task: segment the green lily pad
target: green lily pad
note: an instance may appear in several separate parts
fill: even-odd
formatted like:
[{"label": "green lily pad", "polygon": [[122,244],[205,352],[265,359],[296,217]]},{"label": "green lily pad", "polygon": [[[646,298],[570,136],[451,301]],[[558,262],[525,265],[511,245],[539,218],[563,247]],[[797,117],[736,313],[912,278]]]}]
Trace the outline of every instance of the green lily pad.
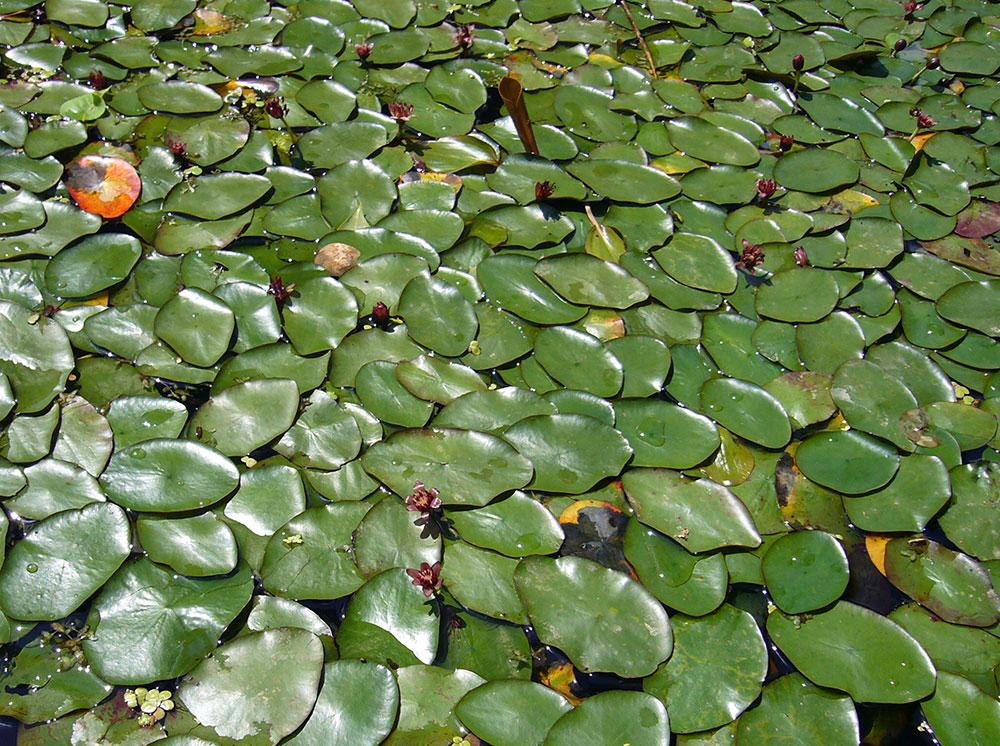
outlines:
[{"label": "green lily pad", "polygon": [[441,578],[451,595],[465,607],[490,617],[522,625],[527,622],[524,607],[515,589],[513,579],[519,561],[463,542],[446,542]]},{"label": "green lily pad", "polygon": [[592,488],[600,479],[618,474],[633,453],[622,435],[611,427],[590,416],[578,414],[555,414],[530,417],[518,422],[505,431],[504,438],[516,448],[520,454],[534,465],[534,477],[528,485],[531,489],[573,494],[578,494]]},{"label": "green lily pad", "polygon": [[587,391],[597,396],[610,397],[621,391],[624,375],[622,364],[598,339],[584,332],[564,327],[552,327],[540,331],[535,340],[535,359],[556,380],[570,388]]},{"label": "green lily pad", "polygon": [[800,673],[791,673],[776,679],[764,686],[759,706],[741,715],[735,732],[739,742],[754,746],[780,739],[789,744],[822,744],[826,746],[846,746],[857,743],[860,737],[858,715],[850,698],[813,685]]},{"label": "green lily pad", "polygon": [[100,479],[102,489],[116,502],[129,509],[156,512],[178,512],[204,507],[220,500],[235,489],[239,480],[238,472],[229,459],[215,449],[195,442],[161,438],[143,442],[115,452]]},{"label": "green lily pad", "polygon": [[64,389],[70,372],[74,366],[72,352],[66,334],[57,323],[31,324],[31,312],[20,304],[2,300],[0,306],[0,353],[0,371],[5,375],[17,401],[16,408],[18,412],[30,413],[42,410]]},{"label": "green lily pad", "polygon": [[189,183],[181,183],[174,187],[164,200],[163,209],[181,213],[205,220],[217,220],[231,215],[242,210],[255,202],[267,193],[271,188],[271,181],[263,176],[252,174],[243,174],[231,172],[197,177]]},{"label": "green lily pad", "polygon": [[360,588],[364,581],[349,552],[353,533],[370,508],[368,504],[348,501],[314,507],[299,514],[272,535],[268,543],[260,570],[260,575],[265,587],[272,593],[280,597],[296,599],[332,599],[347,595]]},{"label": "green lily pad", "polygon": [[237,541],[228,526],[210,512],[191,517],[178,519],[148,516],[141,516],[136,522],[137,534],[140,543],[151,560],[164,564],[184,575],[195,577],[227,574],[237,566]]},{"label": "green lily pad", "polygon": [[921,532],[948,501],[952,493],[947,467],[938,457],[924,454],[910,454],[901,459],[899,469],[891,481],[883,487],[870,493],[845,499],[845,509],[852,522],[861,529],[882,533],[900,531]]},{"label": "green lily pad", "polygon": [[259,536],[269,537],[294,517],[306,509],[306,497],[301,477],[295,468],[280,464],[267,464],[243,472],[240,476],[240,485],[238,491],[224,506],[223,515],[230,520],[238,522]]},{"label": "green lily pad", "polygon": [[[532,624],[543,643],[554,645],[565,652],[580,670],[613,672],[626,677],[649,675],[672,652],[672,637],[668,617],[659,602],[638,583],[622,574],[580,557],[564,557],[556,559],[533,557],[522,560],[514,574],[514,581]],[[613,648],[596,643],[613,631],[618,642]]]},{"label": "green lily pad", "polygon": [[439,620],[426,603],[426,598],[423,592],[413,584],[403,568],[388,570],[368,580],[351,599],[346,610],[344,620],[338,632],[338,643],[344,651],[343,637],[346,628],[366,624],[380,630],[389,636],[396,646],[422,662],[430,662],[435,658],[438,644]]},{"label": "green lily pad", "polygon": [[698,618],[675,615],[671,621],[674,634],[674,650],[671,658],[642,683],[644,690],[660,699],[671,714],[671,730],[677,734],[706,730],[734,721],[758,696],[767,670],[767,651],[755,619],[747,612],[725,604],[711,614]]},{"label": "green lily pad", "polygon": [[951,550],[926,538],[910,539],[897,538],[890,541],[886,547],[885,560],[886,577],[898,588],[946,622],[981,627],[991,626],[1000,618],[1000,600],[993,588],[989,575],[980,564],[968,556]]},{"label": "green lily pad", "polygon": [[708,459],[721,445],[718,431],[714,423],[706,417],[668,402],[644,399],[623,399],[615,403],[616,427],[627,439],[634,452],[632,465],[681,469],[694,467]]},{"label": "green lily pad", "polygon": [[755,302],[755,310],[763,316],[781,321],[792,322],[814,322],[823,318],[833,310],[839,300],[839,290],[836,282],[829,272],[811,268],[797,268],[776,273],[759,288]]},{"label": "green lily pad", "polygon": [[639,521],[673,538],[691,552],[701,552],[728,546],[757,547],[761,542],[753,521],[743,503],[725,487],[708,479],[691,479],[678,472],[662,469],[641,468],[627,471],[622,480],[627,498]]},{"label": "green lily pad", "polygon": [[830,488],[849,495],[866,493],[884,486],[894,477],[899,467],[900,457],[896,451],[877,439],[856,431],[840,431],[827,433],[818,433],[805,439],[796,452],[796,464],[808,478]]},{"label": "green lily pad", "polygon": [[433,424],[438,427],[451,427],[489,432],[499,434],[516,422],[534,415],[559,413],[556,406],[530,390],[511,386],[503,388],[471,392],[458,398],[442,409],[434,419]]},{"label": "green lily pad", "polygon": [[400,296],[398,313],[405,319],[410,336],[417,342],[443,355],[457,356],[466,352],[478,329],[478,321],[472,304],[453,286],[441,280],[418,275],[407,284]]},{"label": "green lily pad", "polygon": [[399,707],[399,688],[391,670],[377,663],[358,660],[341,660],[327,663],[323,670],[323,683],[312,712],[301,729],[285,742],[291,746],[378,746],[392,730]]},{"label": "green lily pad", "polygon": [[189,114],[219,111],[223,103],[221,97],[207,86],[189,81],[163,81],[146,84],[140,87],[137,92],[140,102],[150,110],[167,112],[177,114]]},{"label": "green lily pad", "polygon": [[[36,524],[26,536],[11,547],[0,571],[0,608],[8,617],[34,621],[60,619],[70,614],[106,582],[128,556],[130,549],[130,535],[127,516],[118,506],[104,503],[93,503],[80,509],[57,513]],[[72,577],[66,574],[66,566],[73,566]]]},{"label": "green lily pad", "polygon": [[570,323],[583,317],[588,309],[567,302],[539,279],[534,272],[537,262],[529,257],[515,255],[489,257],[477,267],[478,278],[488,298],[499,305],[531,322],[549,324]]},{"label": "green lily pad", "polygon": [[654,251],[652,255],[663,269],[678,282],[686,286],[705,291],[727,294],[735,291],[737,283],[737,274],[731,255],[719,243],[709,236],[690,233],[675,233],[668,245]]},{"label": "green lily pad", "polygon": [[846,588],[850,577],[847,556],[839,541],[833,535],[820,531],[796,531],[782,536],[769,548],[762,561],[763,578],[776,605],[785,613],[798,614],[824,607],[839,598]]},{"label": "green lily pad", "polygon": [[718,378],[706,381],[701,390],[701,401],[702,411],[711,416],[724,427],[738,435],[768,448],[780,448],[787,444],[791,437],[791,426],[787,414],[778,400],[764,389],[750,382],[737,379]]},{"label": "green lily pad", "polygon": [[960,283],[945,292],[938,300],[936,308],[943,318],[993,336],[1000,335],[1000,325],[995,319],[996,314],[1000,309],[1000,281],[990,281]]},{"label": "green lily pad", "polygon": [[536,554],[550,554],[558,550],[564,540],[564,531],[556,519],[541,503],[518,491],[504,499],[474,510],[449,511],[448,517],[462,538],[471,544],[494,550],[511,557],[521,557]]},{"label": "green lily pad", "polygon": [[936,737],[941,743],[988,742],[1000,735],[1000,711],[995,698],[984,693],[975,685],[963,677],[947,672],[939,672],[935,694],[921,704],[921,708]]},{"label": "green lily pad", "polygon": [[196,366],[206,367],[215,364],[229,347],[235,324],[235,317],[231,309],[219,299],[195,288],[185,288],[167,302],[158,312],[154,322],[154,329],[157,336],[172,347],[187,362]]},{"label": "green lily pad", "polygon": [[550,689],[534,682],[510,679],[489,682],[473,690],[464,696],[455,707],[455,714],[468,729],[482,739],[500,746],[540,746],[546,735],[562,714],[572,709],[572,705],[561,695]]},{"label": "green lily pad", "polygon": [[362,457],[362,464],[367,472],[383,482],[399,495],[408,495],[417,481],[440,491],[440,499],[447,505],[485,505],[500,493],[525,486],[532,477],[531,462],[498,437],[486,433],[446,428],[423,428],[399,431],[368,449]]},{"label": "green lily pad", "polygon": [[569,746],[573,744],[591,746],[614,743],[628,743],[634,746],[667,746],[670,742],[670,728],[666,708],[655,698],[642,692],[626,691],[606,691],[589,698],[572,710],[566,713],[555,723],[541,746]]},{"label": "green lily pad", "polygon": [[546,258],[535,265],[534,272],[570,303],[611,308],[625,308],[648,299],[649,293],[645,286],[618,265],[587,254],[572,253]]},{"label": "green lily pad", "polygon": [[694,158],[708,162],[741,166],[755,166],[761,158],[755,145],[738,132],[715,125],[703,118],[687,116],[670,120],[667,125],[670,141],[676,149]]},{"label": "green lily pad", "polygon": [[848,423],[855,428],[889,440],[905,451],[914,451],[913,443],[904,435],[900,420],[903,414],[917,406],[917,399],[899,380],[877,365],[866,360],[854,360],[843,363],[837,370],[832,381],[831,394],[834,402],[840,409]]},{"label": "green lily pad", "polygon": [[[177,690],[177,697],[199,721],[221,737],[237,739],[256,736],[264,743],[276,744],[285,736],[296,730],[309,716],[318,695],[323,664],[323,649],[318,637],[303,629],[278,628],[249,634],[225,643],[187,675]],[[270,692],[279,693],[277,697],[266,696]]]},{"label": "green lily pad", "polygon": [[299,405],[298,388],[290,379],[260,379],[231,386],[213,396],[192,416],[187,430],[200,440],[228,456],[243,456],[281,436],[292,425]]},{"label": "green lily pad", "polygon": [[868,702],[903,703],[922,699],[934,690],[935,670],[930,659],[918,643],[897,625],[873,611],[844,601],[839,601],[828,609],[814,613],[807,618],[787,616],[779,612],[771,613],[767,620],[767,630],[774,642],[796,667],[815,684],[848,692],[855,701]]},{"label": "green lily pad", "polygon": [[636,204],[649,204],[661,202],[677,195],[682,190],[677,180],[660,170],[652,167],[619,160],[599,160],[576,160],[566,169],[600,195],[609,199]]},{"label": "green lily pad", "polygon": [[813,149],[791,151],[777,160],[774,169],[774,179],[785,188],[810,193],[819,193],[854,184],[859,179],[859,166],[845,156],[831,150]]},{"label": "green lily pad", "polygon": [[465,394],[486,389],[486,385],[478,374],[471,368],[455,363],[449,363],[433,356],[423,355],[413,360],[399,363],[395,369],[396,377],[408,391],[424,400],[437,402],[446,405]]}]

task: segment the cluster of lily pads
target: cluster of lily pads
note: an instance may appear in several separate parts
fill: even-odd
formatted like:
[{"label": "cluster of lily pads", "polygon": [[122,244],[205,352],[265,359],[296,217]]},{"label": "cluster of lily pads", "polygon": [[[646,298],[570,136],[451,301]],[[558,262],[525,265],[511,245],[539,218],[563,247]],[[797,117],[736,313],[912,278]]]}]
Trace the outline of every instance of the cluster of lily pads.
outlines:
[{"label": "cluster of lily pads", "polygon": [[1000,743],[1000,603],[991,578],[1000,571],[1000,85],[1000,9],[985,0],[691,0],[299,0],[0,0],[0,523],[6,538],[0,577],[0,715],[19,720],[18,746],[243,746],[628,745],[885,744],[931,731],[943,746]]}]

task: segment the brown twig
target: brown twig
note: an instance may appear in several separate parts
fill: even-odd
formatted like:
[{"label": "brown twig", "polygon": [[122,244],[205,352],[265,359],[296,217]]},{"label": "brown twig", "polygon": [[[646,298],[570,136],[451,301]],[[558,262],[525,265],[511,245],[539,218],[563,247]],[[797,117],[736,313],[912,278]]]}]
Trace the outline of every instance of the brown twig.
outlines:
[{"label": "brown twig", "polygon": [[621,5],[629,20],[637,37],[638,42],[645,53],[650,69],[652,79],[657,79],[657,74],[656,67],[650,50],[627,4],[626,0],[622,0]]},{"label": "brown twig", "polygon": [[534,155],[540,155],[523,97],[523,90],[519,81],[515,78],[508,75],[501,80],[498,86],[498,91],[514,123],[518,135],[526,151]]}]

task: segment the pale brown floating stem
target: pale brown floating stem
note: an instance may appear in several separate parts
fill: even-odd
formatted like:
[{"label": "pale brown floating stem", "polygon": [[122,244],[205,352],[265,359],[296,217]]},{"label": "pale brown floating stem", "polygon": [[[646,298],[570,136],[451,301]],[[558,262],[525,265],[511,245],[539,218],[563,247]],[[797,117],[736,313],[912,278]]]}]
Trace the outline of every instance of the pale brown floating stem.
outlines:
[{"label": "pale brown floating stem", "polygon": [[534,155],[540,155],[523,97],[523,88],[517,79],[507,75],[500,82],[498,86],[499,93],[514,123],[518,135],[526,151]]},{"label": "pale brown floating stem", "polygon": [[650,68],[651,78],[656,80],[657,76],[656,66],[654,62],[649,48],[628,6],[627,0],[621,0],[621,5],[629,20],[636,35],[638,41],[646,56]]}]

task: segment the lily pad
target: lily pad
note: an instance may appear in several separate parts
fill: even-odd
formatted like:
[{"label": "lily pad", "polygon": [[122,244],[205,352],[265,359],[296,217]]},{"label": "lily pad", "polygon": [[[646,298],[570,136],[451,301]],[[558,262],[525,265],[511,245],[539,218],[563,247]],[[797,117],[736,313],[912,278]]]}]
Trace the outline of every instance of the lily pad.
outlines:
[{"label": "lily pad", "polygon": [[40,522],[8,551],[0,573],[0,608],[10,618],[28,620],[56,620],[69,615],[108,580],[127,557],[131,548],[128,520],[123,510],[117,506],[104,503],[93,503],[80,509],[57,513]]},{"label": "lily pad", "polygon": [[[514,574],[514,582],[527,610],[528,616],[540,639],[563,650],[580,670],[613,672],[626,677],[649,675],[672,652],[672,638],[669,620],[661,605],[642,586],[625,575],[580,557],[563,557],[555,560],[537,557],[523,559]],[[613,631],[619,643],[613,649],[593,642]]]},{"label": "lily pad", "polygon": [[897,625],[873,611],[844,601],[839,601],[830,608],[815,613],[805,619],[774,612],[767,618],[767,630],[778,647],[805,676],[818,685],[847,692],[855,701],[870,702],[902,703],[920,700],[934,690],[935,670],[928,655],[913,638]]},{"label": "lily pad", "polygon": [[532,463],[505,441],[486,433],[448,428],[423,428],[399,431],[366,451],[361,460],[365,470],[383,482],[399,495],[408,495],[417,481],[440,491],[440,498],[446,504],[482,506],[489,502],[500,493],[525,486],[532,477]]}]

